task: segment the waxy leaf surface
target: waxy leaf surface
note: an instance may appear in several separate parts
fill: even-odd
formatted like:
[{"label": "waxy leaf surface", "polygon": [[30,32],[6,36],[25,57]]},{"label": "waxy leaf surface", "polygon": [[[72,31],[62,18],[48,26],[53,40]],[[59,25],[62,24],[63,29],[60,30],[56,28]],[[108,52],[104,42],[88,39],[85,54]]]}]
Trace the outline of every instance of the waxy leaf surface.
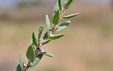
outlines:
[{"label": "waxy leaf surface", "polygon": [[46,25],[49,32],[50,26],[50,22],[49,17],[50,16],[46,15]]},{"label": "waxy leaf surface", "polygon": [[57,25],[59,21],[59,11],[58,9],[54,16],[52,22],[54,25]]},{"label": "waxy leaf surface", "polygon": [[63,16],[64,19],[68,19],[76,16],[80,14],[78,13],[74,13],[76,14],[66,15],[68,16]]},{"label": "waxy leaf surface", "polygon": [[65,5],[66,9],[68,9],[72,4],[75,0],[68,0],[68,1]]},{"label": "waxy leaf surface", "polygon": [[30,45],[26,53],[27,58],[31,61],[33,61],[35,56],[35,53],[33,48],[32,45]]},{"label": "waxy leaf surface", "polygon": [[31,67],[35,67],[40,61],[43,56],[43,54],[39,54],[41,55],[37,55],[34,60],[31,66]]},{"label": "waxy leaf surface", "polygon": [[38,43],[37,38],[35,33],[33,31],[31,43],[33,42],[33,43],[38,49]]},{"label": "waxy leaf surface", "polygon": [[18,64],[16,70],[17,71],[22,71],[20,65],[21,64]]},{"label": "waxy leaf surface", "polygon": [[56,29],[56,31],[60,31],[66,28],[66,26],[67,28],[70,23],[70,21],[67,21],[59,25],[58,26]]},{"label": "waxy leaf surface", "polygon": [[56,34],[58,35],[48,36],[50,37],[48,38],[52,40],[57,39],[61,37],[65,35],[63,34]]},{"label": "waxy leaf surface", "polygon": [[19,57],[19,59],[21,70],[23,70],[23,67],[24,63],[22,54],[20,52]]},{"label": "waxy leaf surface", "polygon": [[62,11],[62,0],[58,0],[58,3],[60,11]]}]

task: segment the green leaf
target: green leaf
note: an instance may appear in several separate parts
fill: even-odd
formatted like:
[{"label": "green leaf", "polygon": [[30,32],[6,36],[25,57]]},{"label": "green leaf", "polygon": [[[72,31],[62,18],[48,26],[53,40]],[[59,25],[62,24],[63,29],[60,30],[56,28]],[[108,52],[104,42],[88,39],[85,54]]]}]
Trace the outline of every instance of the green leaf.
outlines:
[{"label": "green leaf", "polygon": [[74,13],[76,14],[66,15],[68,16],[63,16],[64,19],[68,19],[76,16],[80,14],[78,13]]},{"label": "green leaf", "polygon": [[31,61],[33,61],[35,56],[35,53],[33,49],[32,45],[30,45],[26,53],[27,58]]},{"label": "green leaf", "polygon": [[44,27],[45,26],[40,26],[39,29],[38,33],[38,37],[41,37]]},{"label": "green leaf", "polygon": [[[41,43],[44,43],[42,42],[49,38],[48,36],[48,32],[46,32],[41,40]],[[47,39],[47,37],[48,37],[48,38]]]},{"label": "green leaf", "polygon": [[60,31],[66,28],[70,23],[70,21],[67,21],[59,25],[56,29],[56,31]]},{"label": "green leaf", "polygon": [[38,48],[38,43],[37,38],[35,33],[33,31],[32,36],[32,40],[34,45]]},{"label": "green leaf", "polygon": [[23,67],[24,63],[22,54],[20,52],[19,59],[21,70],[23,70]]},{"label": "green leaf", "polygon": [[21,64],[18,64],[16,70],[17,71],[22,71],[20,65]]},{"label": "green leaf", "polygon": [[54,16],[52,22],[54,25],[57,25],[59,20],[59,11],[58,9]]},{"label": "green leaf", "polygon": [[50,22],[49,17],[50,16],[46,15],[46,25],[49,32],[50,26]]},{"label": "green leaf", "polygon": [[42,52],[42,54],[50,57],[54,57],[54,55],[48,52]]},{"label": "green leaf", "polygon": [[34,60],[32,64],[31,63],[31,67],[35,67],[40,61],[43,56],[43,54],[39,54],[41,55],[37,55]]},{"label": "green leaf", "polygon": [[49,39],[47,40],[43,40],[42,39],[41,44],[46,44],[52,40]]},{"label": "green leaf", "polygon": [[50,57],[54,57],[54,55],[48,52],[41,52],[37,55],[45,55]]},{"label": "green leaf", "polygon": [[68,1],[65,5],[66,9],[68,9],[72,4],[75,0],[68,0]]},{"label": "green leaf", "polygon": [[58,35],[48,36],[50,37],[48,38],[52,40],[57,39],[61,37],[65,35],[63,34],[56,34]]},{"label": "green leaf", "polygon": [[14,69],[11,71],[16,71]]},{"label": "green leaf", "polygon": [[38,71],[36,70],[35,70],[33,71]]},{"label": "green leaf", "polygon": [[59,10],[59,7],[58,2],[57,2],[54,8],[53,15],[54,17],[55,13]]},{"label": "green leaf", "polygon": [[44,40],[47,38],[48,34],[48,32],[46,32],[43,37],[43,41]]},{"label": "green leaf", "polygon": [[58,3],[60,11],[62,11],[62,0],[58,0]]},{"label": "green leaf", "polygon": [[30,45],[33,44],[33,40],[31,38],[30,44],[29,42]]},{"label": "green leaf", "polygon": [[32,45],[34,52],[35,50],[35,46],[34,48],[33,40],[31,40],[30,43],[30,45]]}]

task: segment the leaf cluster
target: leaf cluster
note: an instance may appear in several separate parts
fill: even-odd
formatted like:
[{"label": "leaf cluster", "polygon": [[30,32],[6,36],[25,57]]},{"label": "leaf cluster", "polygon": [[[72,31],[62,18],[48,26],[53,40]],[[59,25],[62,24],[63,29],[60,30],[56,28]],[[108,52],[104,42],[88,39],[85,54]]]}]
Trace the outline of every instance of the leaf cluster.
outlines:
[{"label": "leaf cluster", "polygon": [[[47,31],[42,38],[43,29],[44,31],[44,26],[40,26],[38,32],[38,37],[35,33],[34,31],[32,34],[32,38],[30,42],[30,44],[27,50],[26,55],[26,56],[28,60],[28,64],[26,66],[24,63],[23,57],[21,53],[20,52],[19,59],[19,64],[17,66],[16,71],[25,71],[29,68],[35,67],[40,61],[44,55],[51,57],[54,57],[54,55],[49,52],[44,51],[42,48],[42,46],[46,45],[48,43],[53,40],[61,38],[61,37],[65,35],[63,34],[54,34],[52,33],[60,31],[62,30],[69,26],[70,22],[71,21],[62,22],[64,23],[59,23],[59,20],[62,18],[67,19],[77,16],[79,13],[70,14],[70,15],[63,16],[65,11],[70,7],[75,0],[66,0],[65,5],[63,5],[62,0],[58,0],[58,1],[55,6],[54,8],[53,15],[52,23],[53,27],[49,26],[51,25],[50,20],[48,15],[46,15],[46,23]],[[36,71],[38,70],[33,70]],[[14,69],[13,71],[15,71]]]}]

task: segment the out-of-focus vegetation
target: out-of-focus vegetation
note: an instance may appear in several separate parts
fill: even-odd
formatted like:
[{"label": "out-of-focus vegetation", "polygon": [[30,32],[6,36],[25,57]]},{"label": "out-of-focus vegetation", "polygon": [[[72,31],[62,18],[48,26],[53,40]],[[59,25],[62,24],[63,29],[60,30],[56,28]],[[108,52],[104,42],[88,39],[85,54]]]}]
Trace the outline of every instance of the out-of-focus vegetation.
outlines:
[{"label": "out-of-focus vegetation", "polygon": [[32,2],[22,2],[18,4],[18,8],[26,8],[35,6],[39,6],[42,5],[42,7],[44,2],[40,2],[34,1]]}]

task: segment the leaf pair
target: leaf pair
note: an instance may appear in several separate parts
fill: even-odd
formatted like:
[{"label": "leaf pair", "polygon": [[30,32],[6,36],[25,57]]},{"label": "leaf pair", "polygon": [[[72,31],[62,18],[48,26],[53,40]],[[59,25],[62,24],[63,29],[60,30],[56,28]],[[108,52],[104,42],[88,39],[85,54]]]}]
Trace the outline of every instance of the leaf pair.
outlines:
[{"label": "leaf pair", "polygon": [[[33,43],[38,49],[38,41],[36,40],[38,40],[35,33],[33,31],[32,35],[32,39],[30,43],[31,45],[32,43],[33,41]],[[39,40],[41,36],[44,29],[44,26],[40,26],[39,29],[38,34]]]},{"label": "leaf pair", "polygon": [[[26,55],[29,60],[33,62],[31,66],[32,67],[36,66],[39,62],[41,59],[43,55],[46,55],[52,57],[54,56],[50,53],[48,52],[43,52],[39,53],[36,57],[35,54],[35,53],[33,49],[32,45],[30,45],[27,51]],[[19,63],[22,64],[22,62]],[[20,66],[21,66],[21,65],[20,64]]]},{"label": "leaf pair", "polygon": [[62,11],[62,0],[58,0],[58,1],[55,6],[54,8],[53,15],[53,17],[58,10]]},{"label": "leaf pair", "polygon": [[59,21],[60,13],[61,10],[62,12],[62,0],[58,0],[58,1],[55,6],[54,9],[53,14],[53,18],[52,23],[55,25],[57,25]]},{"label": "leaf pair", "polygon": [[70,23],[70,21],[67,21],[59,25],[58,26],[55,31],[60,31],[66,28],[66,26],[67,28]]},{"label": "leaf pair", "polygon": [[[62,0],[58,0],[58,2],[56,4],[54,8],[53,15],[54,16],[57,11],[58,10],[62,11]],[[75,0],[67,0],[67,3],[65,5],[66,9],[67,9],[72,5]]]},{"label": "leaf pair", "polygon": [[48,52],[42,52],[38,54],[35,58],[32,64],[31,63],[31,67],[35,67],[40,61],[44,54],[45,55],[50,57],[54,57],[54,55]]},{"label": "leaf pair", "polygon": [[[55,26],[56,25],[58,24],[60,15],[59,10],[62,11],[62,0],[58,0],[58,1],[55,6],[53,13],[53,18],[52,22]],[[68,0],[66,4],[65,5],[66,9],[68,9],[72,4],[75,0]],[[76,14],[66,15],[68,16],[63,16],[64,19],[68,19],[76,16],[80,13],[74,13]]]}]

